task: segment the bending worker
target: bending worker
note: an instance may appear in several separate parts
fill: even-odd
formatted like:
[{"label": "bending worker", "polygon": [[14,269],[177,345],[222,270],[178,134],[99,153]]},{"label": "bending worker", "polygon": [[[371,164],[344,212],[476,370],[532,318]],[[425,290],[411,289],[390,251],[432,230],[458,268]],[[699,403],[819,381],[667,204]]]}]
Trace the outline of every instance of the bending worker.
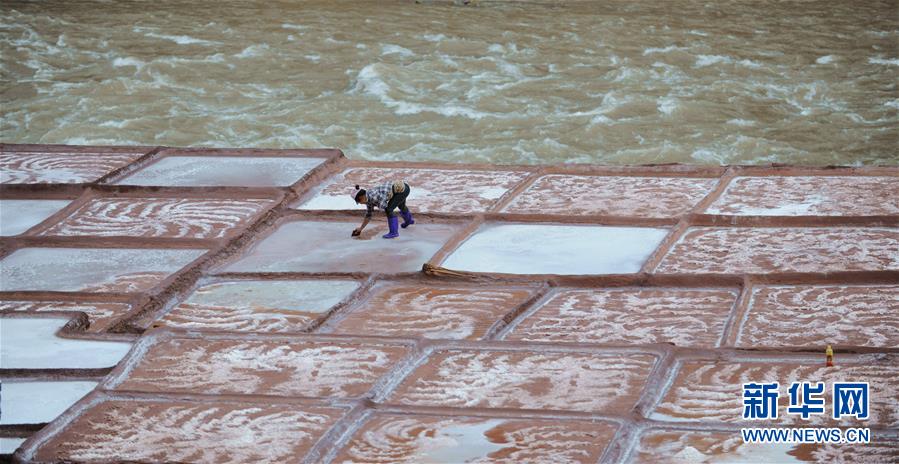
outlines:
[{"label": "bending worker", "polygon": [[358,204],[365,204],[367,208],[366,214],[361,226],[352,232],[352,236],[359,236],[368,224],[375,208],[381,208],[386,214],[390,231],[382,237],[386,239],[391,239],[399,236],[398,225],[398,218],[393,211],[398,207],[404,219],[402,227],[406,228],[414,223],[412,215],[406,205],[406,200],[410,192],[410,186],[404,181],[391,182],[366,190],[357,185],[352,195],[354,200]]}]

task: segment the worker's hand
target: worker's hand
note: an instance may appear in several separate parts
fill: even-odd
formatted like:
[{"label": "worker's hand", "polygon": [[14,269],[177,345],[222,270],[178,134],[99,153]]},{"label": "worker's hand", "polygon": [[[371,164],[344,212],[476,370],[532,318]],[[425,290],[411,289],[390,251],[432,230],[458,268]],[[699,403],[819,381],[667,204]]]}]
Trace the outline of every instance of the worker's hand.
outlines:
[{"label": "worker's hand", "polygon": [[356,237],[356,236],[360,236],[362,231],[360,228],[357,228],[353,230],[351,236]]}]

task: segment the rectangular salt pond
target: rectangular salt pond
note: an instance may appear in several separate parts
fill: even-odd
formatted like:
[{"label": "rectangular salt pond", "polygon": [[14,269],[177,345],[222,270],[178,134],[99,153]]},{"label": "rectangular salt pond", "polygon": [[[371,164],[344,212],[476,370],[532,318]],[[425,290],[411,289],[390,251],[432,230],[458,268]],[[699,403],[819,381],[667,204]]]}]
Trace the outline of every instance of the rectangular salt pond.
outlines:
[{"label": "rectangular salt pond", "polygon": [[325,160],[321,158],[282,157],[186,156],[167,156],[115,183],[123,185],[162,186],[224,186],[269,187],[288,186],[293,184]]},{"label": "rectangular salt pond", "polygon": [[43,221],[69,204],[71,200],[40,200],[30,199],[24,200],[0,199],[0,236],[11,236],[20,234]]},{"label": "rectangular salt pond", "polygon": [[76,369],[105,368],[113,366],[130,350],[132,344],[125,342],[103,341],[62,338],[55,334],[70,320],[65,318],[0,318],[0,366],[5,369]]},{"label": "rectangular salt pond", "polygon": [[362,238],[350,237],[352,230],[359,226],[358,222],[326,222],[298,221],[282,224],[275,232],[258,243],[242,258],[224,268],[223,272],[377,272],[392,273],[418,271],[439,250],[456,229],[452,226],[418,223],[406,229],[400,229],[400,237],[388,240],[380,238],[387,230],[382,216],[373,218],[373,223],[365,230]]},{"label": "rectangular salt pond", "polygon": [[38,424],[50,422],[76,402],[94,389],[97,383],[90,381],[1,381],[0,386],[0,425],[21,424]]},{"label": "rectangular salt pond", "polygon": [[614,227],[571,225],[535,225],[513,224],[483,226],[448,257],[441,266],[450,269],[489,273],[574,275],[579,274],[623,274],[639,272],[644,262],[659,245],[668,233],[667,229],[631,227]]},{"label": "rectangular salt pond", "polygon": [[200,287],[188,298],[165,315],[157,324],[172,327],[201,330],[224,330],[242,332],[301,332],[312,326],[334,306],[359,287],[359,282],[344,280],[269,281],[234,281],[211,284]]},{"label": "rectangular salt pond", "polygon": [[720,197],[705,211],[710,214],[749,216],[755,215],[768,216],[847,216],[890,215],[899,214],[899,178],[890,177],[842,176],[768,176],[764,177],[735,177]]},{"label": "rectangular salt pond", "polygon": [[389,462],[404,463],[450,463],[497,462],[492,457],[498,456],[509,457],[505,462],[597,462],[616,431],[615,425],[607,422],[560,419],[545,420],[537,419],[516,419],[452,416],[410,415],[375,413],[353,436],[333,462],[338,463],[358,462],[363,463],[386,462],[385,456],[389,456]]},{"label": "rectangular salt pond", "polygon": [[[432,212],[468,214],[488,211],[505,194],[526,178],[529,173],[514,171],[491,171],[467,170],[389,168],[352,168],[333,176],[321,185],[313,197],[291,207],[304,210],[357,210],[361,207],[350,198],[350,188],[356,184],[369,188],[394,180],[404,180],[410,185],[411,191],[408,200],[409,207],[415,212]],[[452,197],[452,201],[445,200]]]},{"label": "rectangular salt pond", "polygon": [[0,261],[0,291],[46,290],[51,291],[117,291],[132,292],[146,290],[208,251],[200,249],[117,249],[63,248],[21,248]]},{"label": "rectangular salt pond", "polygon": [[214,307],[285,310],[319,313],[325,312],[339,302],[359,286],[359,282],[351,281],[309,280],[305,281],[234,281],[211,284],[198,288],[184,303],[194,305]]}]

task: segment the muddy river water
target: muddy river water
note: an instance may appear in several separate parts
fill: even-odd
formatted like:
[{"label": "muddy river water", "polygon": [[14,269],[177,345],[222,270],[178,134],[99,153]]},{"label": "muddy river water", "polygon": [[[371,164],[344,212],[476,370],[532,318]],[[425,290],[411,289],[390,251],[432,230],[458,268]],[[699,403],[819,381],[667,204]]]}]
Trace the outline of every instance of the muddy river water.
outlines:
[{"label": "muddy river water", "polygon": [[241,147],[339,147],[351,158],[503,163],[703,163],[899,164],[899,0],[852,2],[810,1],[631,1],[501,2],[484,0],[468,7],[450,2],[376,1],[97,1],[5,2],[0,7],[0,138],[3,142]]}]

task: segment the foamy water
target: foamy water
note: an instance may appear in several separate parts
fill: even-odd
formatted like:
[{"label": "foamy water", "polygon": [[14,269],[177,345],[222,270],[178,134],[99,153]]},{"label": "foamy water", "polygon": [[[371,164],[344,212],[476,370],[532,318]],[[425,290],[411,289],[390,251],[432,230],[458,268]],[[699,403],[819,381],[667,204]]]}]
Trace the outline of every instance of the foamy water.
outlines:
[{"label": "foamy water", "polygon": [[661,162],[722,163],[898,164],[899,137],[899,15],[896,0],[861,2],[706,2],[697,0],[582,2],[482,2],[469,8],[449,2],[208,2],[43,2],[34,4],[8,1],[0,11],[1,139],[6,142],[93,144],[160,144],[181,146],[298,147],[339,147],[351,158],[519,163],[570,162],[633,163]]}]

